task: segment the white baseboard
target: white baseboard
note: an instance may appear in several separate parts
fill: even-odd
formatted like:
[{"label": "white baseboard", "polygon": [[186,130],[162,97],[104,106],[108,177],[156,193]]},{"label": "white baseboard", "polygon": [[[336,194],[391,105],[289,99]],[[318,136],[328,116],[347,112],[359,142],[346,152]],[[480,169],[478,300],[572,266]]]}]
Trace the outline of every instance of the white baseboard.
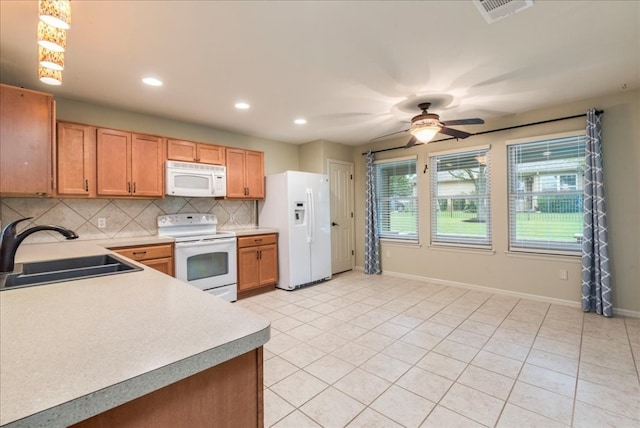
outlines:
[{"label": "white baseboard", "polygon": [[[581,308],[581,302],[577,302],[568,300],[549,297],[495,288],[479,285],[441,279],[425,277],[398,272],[388,271],[384,271],[383,274],[396,277],[456,287],[490,292],[496,294],[505,295],[549,303],[562,305],[577,308]],[[636,311],[624,309],[614,308],[614,315],[636,318],[640,318],[640,311]],[[360,266],[356,266],[354,270],[364,271],[364,267]]]},{"label": "white baseboard", "polygon": [[640,311],[636,311],[624,309],[614,308],[613,311],[614,315],[616,315],[633,318],[640,318]]}]

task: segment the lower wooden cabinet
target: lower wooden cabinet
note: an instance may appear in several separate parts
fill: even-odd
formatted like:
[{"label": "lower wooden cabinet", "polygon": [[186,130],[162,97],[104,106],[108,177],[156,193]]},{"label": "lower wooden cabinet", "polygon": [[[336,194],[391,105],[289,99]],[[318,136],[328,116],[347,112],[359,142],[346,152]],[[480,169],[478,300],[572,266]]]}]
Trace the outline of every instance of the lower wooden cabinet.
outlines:
[{"label": "lower wooden cabinet", "polygon": [[262,235],[243,236],[238,238],[238,299],[248,297],[263,292],[268,291],[273,289],[278,280],[278,261],[277,234],[266,234]]},{"label": "lower wooden cabinet", "polygon": [[156,245],[120,247],[110,248],[112,250],[117,253],[171,276],[174,276],[174,267],[173,244],[158,244]]},{"label": "lower wooden cabinet", "polygon": [[264,427],[263,370],[263,347],[254,350],[182,380],[71,426],[73,428],[135,428],[152,427],[157,428],[194,427],[227,427],[260,428]]}]

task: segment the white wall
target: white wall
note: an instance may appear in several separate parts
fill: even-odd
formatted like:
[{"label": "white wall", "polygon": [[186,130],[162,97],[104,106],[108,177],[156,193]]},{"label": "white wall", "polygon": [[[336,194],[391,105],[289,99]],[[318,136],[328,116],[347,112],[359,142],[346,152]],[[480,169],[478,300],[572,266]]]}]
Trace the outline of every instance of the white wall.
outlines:
[{"label": "white wall", "polygon": [[[390,158],[418,154],[419,227],[420,245],[412,245],[382,242],[382,267],[384,271],[470,284],[580,303],[581,264],[579,257],[569,257],[517,254],[508,252],[507,165],[506,140],[585,129],[585,118],[580,118],[478,136],[458,141],[453,140],[414,147],[410,149],[380,153],[376,159]],[[494,129],[584,113],[591,107],[603,109],[603,153],[605,165],[605,186],[609,215],[609,234],[614,304],[616,308],[640,313],[640,139],[640,94],[637,90],[548,108],[487,123],[484,127],[466,128],[472,132]],[[472,147],[491,144],[491,183],[493,242],[493,251],[484,251],[437,248],[430,246],[429,173],[421,173],[428,160],[428,153],[461,147]],[[356,187],[356,264],[361,267],[364,263],[364,195],[365,159],[361,152],[404,145],[408,139],[404,136],[398,139],[359,146],[354,150]],[[560,270],[568,270],[569,280],[559,279]]]}]

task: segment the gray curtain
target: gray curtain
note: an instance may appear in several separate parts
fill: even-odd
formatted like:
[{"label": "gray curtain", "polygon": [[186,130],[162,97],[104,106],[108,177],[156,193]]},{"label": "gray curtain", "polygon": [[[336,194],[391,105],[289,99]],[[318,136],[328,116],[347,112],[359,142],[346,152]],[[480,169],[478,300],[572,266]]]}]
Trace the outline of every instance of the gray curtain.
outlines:
[{"label": "gray curtain", "polygon": [[368,151],[367,156],[365,207],[365,263],[364,270],[365,274],[381,274],[380,251],[380,244],[378,235],[376,197],[375,185],[374,154]]},{"label": "gray curtain", "polygon": [[595,109],[590,109],[587,113],[587,120],[585,152],[584,195],[584,226],[582,248],[582,305],[583,311],[595,311],[599,314],[609,317],[613,315],[612,296],[609,265],[606,208],[604,194],[601,131],[601,121],[600,116]]}]

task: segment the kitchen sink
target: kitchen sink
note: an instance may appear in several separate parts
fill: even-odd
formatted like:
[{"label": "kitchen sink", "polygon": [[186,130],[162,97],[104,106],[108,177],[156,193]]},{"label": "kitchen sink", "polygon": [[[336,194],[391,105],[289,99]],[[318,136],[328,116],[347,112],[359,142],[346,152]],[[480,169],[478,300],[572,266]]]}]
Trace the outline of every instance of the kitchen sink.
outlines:
[{"label": "kitchen sink", "polygon": [[6,275],[4,286],[1,290],[5,290],[38,285],[90,278],[94,277],[138,271],[143,269],[120,258],[110,254],[100,255],[24,263],[21,272],[17,272]]}]

